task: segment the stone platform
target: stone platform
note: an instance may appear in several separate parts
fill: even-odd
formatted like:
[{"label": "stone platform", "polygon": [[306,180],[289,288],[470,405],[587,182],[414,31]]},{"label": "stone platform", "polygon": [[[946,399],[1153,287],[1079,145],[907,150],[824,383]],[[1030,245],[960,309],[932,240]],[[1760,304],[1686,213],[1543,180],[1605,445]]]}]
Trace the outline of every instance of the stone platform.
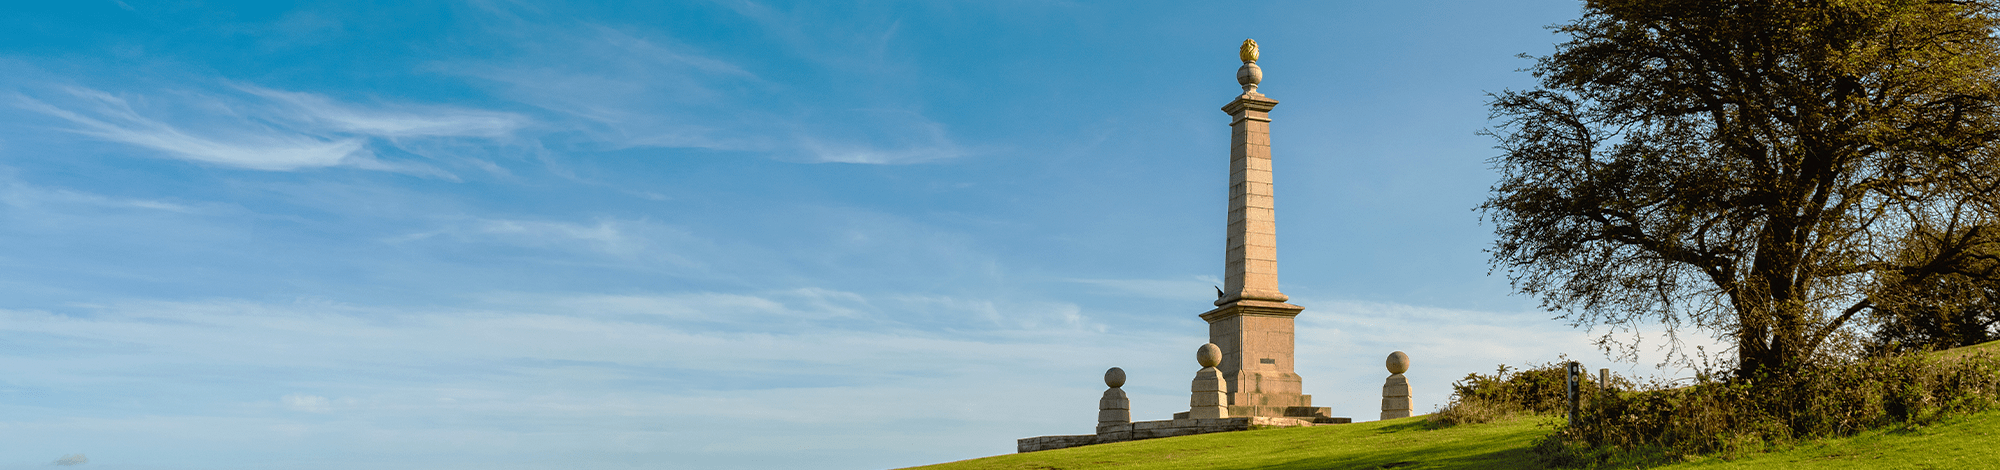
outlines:
[{"label": "stone platform", "polygon": [[1248,430],[1261,427],[1300,427],[1331,424],[1343,424],[1352,422],[1349,418],[1314,417],[1310,418],[1276,417],[1250,417],[1204,419],[1181,419],[1133,422],[1128,424],[1099,425],[1097,435],[1064,435],[1031,437],[1017,440],[1017,452],[1028,452],[1116,442],[1219,432]]},{"label": "stone platform", "polygon": [[[1291,406],[1265,406],[1229,405],[1225,407],[1229,416],[1263,416],[1293,418],[1308,420],[1334,419],[1338,420],[1347,418],[1331,418],[1331,407]],[[1173,419],[1184,419],[1192,417],[1190,412],[1179,412],[1173,414]],[[1310,402],[1310,396],[1303,396],[1306,402]],[[1327,421],[1317,421],[1323,423]]]}]

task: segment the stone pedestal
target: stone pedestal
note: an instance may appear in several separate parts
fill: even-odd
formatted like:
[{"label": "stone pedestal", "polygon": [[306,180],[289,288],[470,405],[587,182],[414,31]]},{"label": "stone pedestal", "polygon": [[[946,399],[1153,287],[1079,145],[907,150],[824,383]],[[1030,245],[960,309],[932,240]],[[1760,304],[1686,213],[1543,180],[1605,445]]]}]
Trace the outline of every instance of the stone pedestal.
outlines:
[{"label": "stone pedestal", "polygon": [[1387,380],[1383,388],[1382,410],[1380,418],[1384,420],[1409,417],[1411,414],[1412,402],[1410,394],[1410,388],[1406,377],[1402,374],[1392,374]]},{"label": "stone pedestal", "polygon": [[1125,381],[1125,373],[1119,368],[1114,367],[1108,370],[1105,377],[1105,381],[1108,387],[1100,400],[1100,412],[1098,416],[1098,427],[1100,435],[1108,429],[1115,429],[1119,426],[1129,425],[1131,421],[1129,400],[1125,392],[1120,388]]},{"label": "stone pedestal", "polygon": [[1100,410],[1098,422],[1096,428],[1096,434],[1101,441],[1112,442],[1130,439],[1131,421],[1129,406],[1129,401],[1124,391],[1118,388],[1113,388],[1106,391],[1100,401]]},{"label": "stone pedestal", "polygon": [[1293,319],[1303,308],[1286,303],[1254,300],[1239,300],[1205,313],[1201,317],[1210,324],[1210,341],[1220,347],[1221,359],[1217,367],[1226,380],[1231,414],[1237,416],[1304,417],[1329,415],[1330,409],[1312,406],[1311,396],[1302,393],[1302,378],[1293,372],[1294,328]]},{"label": "stone pedestal", "polygon": [[1382,411],[1379,419],[1383,420],[1410,417],[1412,408],[1411,391],[1407,378],[1402,374],[1408,370],[1410,360],[1407,354],[1397,350],[1389,356],[1386,362],[1387,369],[1392,373],[1388,378],[1383,388]]},{"label": "stone pedestal", "polygon": [[1213,419],[1226,418],[1230,416],[1228,409],[1229,399],[1226,393],[1228,382],[1220,371],[1215,367],[1221,359],[1221,349],[1215,344],[1209,342],[1197,350],[1197,361],[1202,367],[1197,373],[1191,385],[1191,398],[1188,419]]},{"label": "stone pedestal", "polygon": [[1188,418],[1197,419],[1214,419],[1230,417],[1227,404],[1228,399],[1223,389],[1224,379],[1215,367],[1207,367],[1198,371],[1193,382],[1190,413]]},{"label": "stone pedestal", "polygon": [[1114,388],[1105,391],[1100,401],[1100,411],[1098,420],[1099,424],[1120,424],[1129,423],[1131,419],[1129,408],[1129,401],[1123,389]]}]

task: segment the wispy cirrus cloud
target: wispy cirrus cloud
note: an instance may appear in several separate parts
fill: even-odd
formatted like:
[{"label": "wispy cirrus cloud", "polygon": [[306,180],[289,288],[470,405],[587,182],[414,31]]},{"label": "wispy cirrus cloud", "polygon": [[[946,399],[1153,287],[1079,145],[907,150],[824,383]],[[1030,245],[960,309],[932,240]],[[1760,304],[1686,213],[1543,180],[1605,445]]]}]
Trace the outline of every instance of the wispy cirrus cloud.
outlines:
[{"label": "wispy cirrus cloud", "polygon": [[818,162],[864,164],[905,164],[956,158],[972,153],[952,140],[945,125],[934,121],[917,112],[906,110],[854,109],[843,111],[840,125],[802,124],[791,132],[799,150]]},{"label": "wispy cirrus cloud", "polygon": [[582,24],[568,27],[540,26],[521,18],[518,26],[536,33],[518,36],[511,46],[518,51],[508,59],[439,65],[440,70],[466,75],[495,88],[502,96],[557,113],[590,141],[584,143],[612,147],[666,147],[761,152],[779,148],[754,127],[745,127],[756,110],[743,108],[768,91],[758,89],[771,84],[728,61],[712,58],[693,48],[602,25]]},{"label": "wispy cirrus cloud", "polygon": [[391,138],[416,137],[463,137],[504,138],[527,125],[529,119],[519,114],[460,108],[403,104],[370,108],[339,102],[318,94],[282,91],[247,85],[238,85],[236,89],[269,100],[270,106],[294,120],[317,124],[334,131]]},{"label": "wispy cirrus cloud", "polygon": [[332,400],[322,396],[302,394],[289,394],[282,397],[281,401],[288,407],[294,410],[313,413],[327,413],[332,411]]},{"label": "wispy cirrus cloud", "polygon": [[430,139],[503,139],[526,125],[528,119],[517,114],[436,106],[395,104],[370,107],[344,103],[316,94],[275,90],[248,85],[235,85],[218,92],[160,92],[149,95],[112,93],[87,87],[68,85],[51,87],[39,94],[15,93],[15,106],[65,121],[61,129],[97,139],[149,149],[167,157],[237,168],[268,171],[294,171],[317,168],[340,167],[444,176],[449,174],[421,161],[385,159],[376,147],[384,145],[408,152],[402,141]]},{"label": "wispy cirrus cloud", "polygon": [[371,166],[372,156],[360,138],[326,138],[285,131],[251,123],[226,131],[220,135],[197,135],[180,127],[142,115],[125,99],[97,90],[67,86],[65,90],[74,99],[68,108],[25,96],[17,96],[17,104],[21,107],[60,118],[74,125],[70,130],[79,134],[156,150],[172,157],[215,164],[259,170],[282,171],[343,165]]},{"label": "wispy cirrus cloud", "polygon": [[[962,336],[895,327],[886,310],[924,307],[859,293],[822,289],[791,289],[758,292],[627,295],[506,293],[465,308],[413,309],[312,301],[262,302],[225,299],[181,302],[114,302],[56,312],[0,309],[0,339],[17,346],[0,353],[11,379],[90,400],[142,406],[200,396],[200,407],[177,403],[173,413],[118,413],[82,417],[32,413],[20,399],[0,405],[14,417],[1,433],[16,445],[47,445],[108,432],[145,436],[174,445],[120,449],[126,456],[165,464],[190,454],[172,447],[213,448],[179,436],[223,437],[261,449],[308,451],[328,443],[367,456],[430,455],[439,446],[476,444],[503,454],[496,461],[549,452],[599,451],[711,468],[732,468],[741,436],[781,436],[818,444],[786,447],[804,456],[784,466],[809,466],[811,457],[862,449],[879,452],[906,447],[914,439],[936,449],[919,456],[897,453],[877,467],[917,464],[951,455],[1002,452],[1015,436],[1063,424],[1028,411],[1046,408],[1049,395],[1091,398],[1058,405],[1081,417],[1094,407],[1096,360],[1072,364],[1069,358],[1121,355],[1112,345],[1082,339],[1101,334],[1066,328],[1011,328]],[[940,425],[980,433],[975,442],[935,434]],[[919,417],[881,419],[913,406],[936,411]],[[889,434],[837,437],[856,425]],[[1149,410],[1164,414],[1172,400],[1148,400]],[[907,419],[922,419],[932,425],[913,429]],[[1051,371],[1077,380],[1050,380]]]},{"label": "wispy cirrus cloud", "polygon": [[439,240],[467,244],[529,248],[588,255],[610,261],[692,268],[699,263],[685,256],[699,248],[712,248],[712,244],[679,227],[640,219],[597,218],[583,221],[467,217],[441,220],[433,229],[386,238],[387,243],[402,244]]},{"label": "wispy cirrus cloud", "polygon": [[19,210],[30,210],[74,213],[77,207],[87,207],[97,209],[135,209],[184,213],[193,213],[199,211],[200,207],[184,203],[160,200],[115,197],[70,189],[41,187],[20,181],[4,169],[0,169],[0,205]]},{"label": "wispy cirrus cloud", "polygon": [[1069,279],[1068,282],[1093,286],[1104,291],[1148,298],[1174,300],[1206,300],[1222,283],[1221,279],[1212,276],[1190,276],[1178,279]]},{"label": "wispy cirrus cloud", "polygon": [[[811,323],[869,318],[903,305],[899,302],[879,302],[857,293],[821,288],[797,288],[751,293],[694,292],[661,294],[604,294],[555,296],[511,293],[486,294],[478,296],[481,304],[521,309],[566,312],[590,318],[648,322],[669,322],[686,327],[695,326],[712,327],[717,326],[758,327],[760,331],[775,332],[784,330],[780,324]],[[716,315],[718,311],[731,312],[726,315]]]},{"label": "wispy cirrus cloud", "polygon": [[[903,164],[963,157],[973,152],[953,139],[949,127],[914,107],[883,107],[912,104],[906,95],[885,92],[880,95],[828,89],[825,83],[802,83],[795,77],[761,75],[741,62],[667,36],[599,23],[577,23],[556,27],[510,15],[517,26],[531,30],[512,45],[514,55],[501,59],[439,65],[438,69],[469,76],[489,84],[501,95],[560,114],[593,145],[615,148],[647,147],[694,148],[759,154],[781,159],[824,163]],[[881,81],[884,70],[828,67],[839,82],[866,83]],[[827,66],[823,63],[789,64],[785,67]],[[866,103],[842,107],[839,102]]]},{"label": "wispy cirrus cloud", "polygon": [[[1486,311],[1379,302],[1294,297],[1290,302],[1307,308],[1296,320],[1298,373],[1306,377],[1306,388],[1318,391],[1325,406],[1334,406],[1335,412],[1361,419],[1375,417],[1374,402],[1360,399],[1379,396],[1380,386],[1387,373],[1383,361],[1392,351],[1404,351],[1414,361],[1407,375],[1415,392],[1416,412],[1427,412],[1443,406],[1449,401],[1452,382],[1470,373],[1491,374],[1498,366],[1521,367],[1555,362],[1565,357],[1582,362],[1589,369],[1607,368],[1622,376],[1646,379],[1679,377],[1693,374],[1681,364],[1655,367],[1668,359],[1669,351],[1651,347],[1661,345],[1663,330],[1651,329],[1641,332],[1651,343],[1635,357],[1623,357],[1619,352],[1606,353],[1593,343],[1591,336],[1553,320],[1543,311]],[[1708,337],[1688,337],[1683,333],[1687,349],[1673,354],[1687,354],[1697,345],[1715,352],[1720,345]]]},{"label": "wispy cirrus cloud", "polygon": [[[837,445],[787,447],[806,456],[854,449],[905,449],[913,442],[931,443],[936,454],[895,452],[905,466],[950,456],[1004,453],[1014,437],[1087,431],[1106,366],[1126,368],[1136,417],[1159,420],[1186,408],[1186,382],[1196,367],[1190,353],[1206,336],[1099,326],[1076,306],[992,298],[857,292],[812,288],[744,292],[684,292],[660,294],[498,293],[452,308],[395,308],[305,300],[291,303],[235,300],[110,302],[61,313],[0,309],[0,338],[21,346],[0,354],[18,380],[107,402],[148,402],[153,394],[210,396],[225,403],[202,412],[95,420],[19,418],[10,429],[34,431],[33,439],[102,433],[106,427],[141,427],[161,437],[213,432],[282,449],[298,444],[243,429],[293,429],[317,439],[336,439],[375,455],[422,453],[430,446],[462,441],[541,451],[591,449],[694,462],[751,452],[740,436],[837,440]],[[1380,357],[1404,349],[1418,362],[1409,374],[1423,412],[1443,404],[1456,377],[1590,349],[1588,340],[1535,314],[1444,309],[1396,304],[1306,299],[1298,333],[1299,371],[1316,403],[1360,420],[1373,419],[1384,375]],[[947,314],[982,327],[930,332],[902,319]],[[658,422],[692,423],[705,432],[682,432],[659,429]],[[121,385],[147,382],[145,395]],[[1593,368],[1611,365],[1576,354]],[[156,371],[201,371],[160,377]],[[1010,317],[989,324],[982,315]],[[847,436],[858,425],[870,432]]]}]

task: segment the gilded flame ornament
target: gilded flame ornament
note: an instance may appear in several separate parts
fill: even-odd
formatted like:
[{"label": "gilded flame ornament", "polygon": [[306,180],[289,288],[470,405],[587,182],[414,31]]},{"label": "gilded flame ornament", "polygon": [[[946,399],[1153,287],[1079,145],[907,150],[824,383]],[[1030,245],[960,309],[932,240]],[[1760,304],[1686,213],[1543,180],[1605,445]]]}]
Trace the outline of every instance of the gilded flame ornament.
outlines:
[{"label": "gilded flame ornament", "polygon": [[1256,63],[1259,57],[1258,44],[1252,39],[1246,39],[1242,44],[1239,50],[1239,56],[1244,63],[1238,70],[1237,79],[1246,94],[1255,94],[1262,77],[1262,70]]}]

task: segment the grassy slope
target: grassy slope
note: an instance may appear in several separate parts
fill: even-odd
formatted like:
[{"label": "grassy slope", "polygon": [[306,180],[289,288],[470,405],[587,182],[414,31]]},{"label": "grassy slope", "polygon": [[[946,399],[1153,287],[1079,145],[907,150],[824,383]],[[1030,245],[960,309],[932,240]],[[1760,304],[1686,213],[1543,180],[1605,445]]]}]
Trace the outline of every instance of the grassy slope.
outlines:
[{"label": "grassy slope", "polygon": [[1986,343],[1940,351],[1933,353],[1934,356],[1942,358],[1949,358],[1969,355],[1980,352],[1985,352],[1991,354],[2000,355],[2000,341],[1992,341]]},{"label": "grassy slope", "polygon": [[[1526,417],[1498,423],[1425,430],[1418,417],[1349,425],[1223,433],[1139,441],[1021,454],[1013,454],[915,468],[938,470],[1233,469],[1454,469],[1537,468],[1527,451],[1533,440],[1548,431],[1555,418]],[[1871,431],[1852,437],[1806,443],[1791,448],[1726,460],[1714,457],[1658,468],[1698,470],[1715,469],[1955,469],[2000,467],[2000,412],[1989,412],[1926,427]]]},{"label": "grassy slope", "polygon": [[[1714,458],[1666,467],[1692,469],[1724,468],[1845,469],[1863,468],[1876,469],[1947,469],[2000,467],[2000,410],[1987,412],[1921,428],[1895,428],[1865,432],[1856,436],[1812,442],[1773,452],[1745,455],[1731,461]],[[1979,352],[2000,355],[2000,340],[1933,353],[1935,358],[1948,359],[1972,355]]]},{"label": "grassy slope", "polygon": [[916,468],[939,470],[1160,469],[1274,469],[1318,470],[1332,468],[1519,468],[1532,468],[1526,444],[1549,430],[1549,418],[1522,418],[1500,423],[1425,431],[1420,417],[1347,425],[1232,432],[1135,441],[984,458]]},{"label": "grassy slope", "polygon": [[1675,469],[1969,469],[2000,467],[2000,412],[1988,412],[1923,428],[1878,430],[1846,438],[1807,443],[1786,450],[1746,455],[1732,461],[1713,458],[1665,467]]},{"label": "grassy slope", "polygon": [[[1548,432],[1554,418],[1530,417],[1490,424],[1426,430],[1419,417],[1348,425],[1222,433],[1138,441],[1022,454],[1012,454],[915,468],[942,470],[1225,469],[1271,469],[1386,468],[1409,469],[1454,468],[1536,468],[1526,450],[1536,438]],[[1905,428],[1871,431],[1852,437],[1807,443],[1785,449],[1728,460],[1710,458],[1664,467],[1679,469],[1739,468],[1830,469],[1876,468],[1891,469],[1968,468],[2000,467],[2000,410],[1921,428]],[[2000,342],[1989,343],[1938,353],[1946,358],[1982,350],[2000,354]]]}]

